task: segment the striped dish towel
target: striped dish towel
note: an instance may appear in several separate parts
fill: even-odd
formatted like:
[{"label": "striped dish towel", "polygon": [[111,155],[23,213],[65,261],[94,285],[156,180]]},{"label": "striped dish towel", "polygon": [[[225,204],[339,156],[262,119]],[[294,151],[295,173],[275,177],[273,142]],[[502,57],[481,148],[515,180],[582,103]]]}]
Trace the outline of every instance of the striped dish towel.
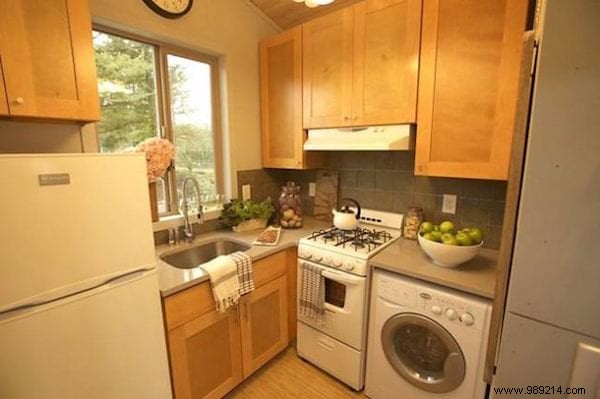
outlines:
[{"label": "striped dish towel", "polygon": [[322,270],[320,267],[305,263],[302,263],[301,267],[302,271],[301,286],[299,302],[300,314],[314,320],[321,321],[325,313],[325,280],[322,274]]},{"label": "striped dish towel", "polygon": [[234,252],[236,253],[229,254],[236,264],[237,268],[237,272],[239,287],[239,292],[240,296],[249,293],[255,289],[253,272],[252,259],[246,253],[242,252]]},{"label": "striped dish towel", "polygon": [[230,256],[219,256],[214,259],[203,264],[202,267],[210,277],[210,281],[217,310],[220,312],[224,312],[229,308],[236,305],[239,301],[240,295],[238,275],[236,261]]}]

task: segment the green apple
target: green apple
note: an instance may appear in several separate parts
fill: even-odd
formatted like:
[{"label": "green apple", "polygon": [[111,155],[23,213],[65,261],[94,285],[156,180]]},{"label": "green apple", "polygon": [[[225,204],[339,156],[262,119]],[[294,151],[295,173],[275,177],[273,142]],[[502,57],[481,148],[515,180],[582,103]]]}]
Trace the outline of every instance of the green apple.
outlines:
[{"label": "green apple", "polygon": [[451,240],[449,239],[455,238],[454,234],[447,232],[446,233],[442,233],[441,239],[443,243],[444,242],[447,240]]},{"label": "green apple", "polygon": [[454,225],[451,221],[445,221],[440,224],[440,231],[443,233],[448,233],[454,230],[455,226]]},{"label": "green apple", "polygon": [[433,237],[433,241],[440,242],[442,241],[442,233],[439,231],[435,231],[435,230],[429,233]]},{"label": "green apple", "polygon": [[462,232],[457,233],[455,237],[458,242],[459,246],[469,246],[473,245],[473,241],[468,233],[461,231]]},{"label": "green apple", "polygon": [[440,231],[440,226],[438,225],[433,225],[433,231]]},{"label": "green apple", "polygon": [[433,231],[433,223],[429,222],[423,222],[420,227],[420,231],[426,233]]},{"label": "green apple", "polygon": [[445,239],[447,240],[442,240],[443,244],[449,245],[458,246],[459,244],[455,236],[451,235],[450,236]]},{"label": "green apple", "polygon": [[424,233],[422,237],[427,240],[434,241],[436,241],[435,236],[430,232],[426,232],[428,233]]},{"label": "green apple", "polygon": [[469,235],[474,244],[478,244],[482,242],[484,238],[484,235],[482,230],[476,227],[474,227],[469,229]]}]

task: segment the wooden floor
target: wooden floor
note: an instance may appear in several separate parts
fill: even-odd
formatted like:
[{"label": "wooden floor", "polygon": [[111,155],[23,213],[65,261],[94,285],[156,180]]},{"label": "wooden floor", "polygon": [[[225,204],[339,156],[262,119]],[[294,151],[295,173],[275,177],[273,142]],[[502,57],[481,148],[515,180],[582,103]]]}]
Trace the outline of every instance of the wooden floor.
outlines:
[{"label": "wooden floor", "polygon": [[302,398],[321,399],[334,398],[338,399],[351,398],[367,398],[362,393],[358,393],[312,365],[298,358],[294,347],[290,347],[226,396],[227,399],[235,399],[290,398]]}]

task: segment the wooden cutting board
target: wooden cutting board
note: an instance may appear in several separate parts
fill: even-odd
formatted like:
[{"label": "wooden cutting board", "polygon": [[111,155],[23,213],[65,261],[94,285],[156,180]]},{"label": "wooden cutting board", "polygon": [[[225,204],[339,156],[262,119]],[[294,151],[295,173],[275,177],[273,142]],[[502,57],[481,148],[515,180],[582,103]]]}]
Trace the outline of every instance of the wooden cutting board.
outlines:
[{"label": "wooden cutting board", "polygon": [[332,221],[332,209],[337,206],[338,190],[338,171],[320,170],[317,171],[316,188],[316,192],[314,202],[314,217],[316,220],[327,221]]}]

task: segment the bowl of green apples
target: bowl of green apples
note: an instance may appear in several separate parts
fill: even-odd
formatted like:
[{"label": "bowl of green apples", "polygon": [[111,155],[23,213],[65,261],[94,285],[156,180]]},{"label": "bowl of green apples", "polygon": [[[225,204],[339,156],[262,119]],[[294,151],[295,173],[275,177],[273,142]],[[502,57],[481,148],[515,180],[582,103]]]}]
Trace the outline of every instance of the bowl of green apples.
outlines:
[{"label": "bowl of green apples", "polygon": [[456,267],[473,259],[479,252],[483,244],[484,235],[482,230],[477,227],[472,227],[457,229],[452,221],[445,221],[437,225],[430,222],[425,222],[421,224],[418,236],[418,241],[423,251],[432,259],[433,263],[439,266],[451,268]]}]

